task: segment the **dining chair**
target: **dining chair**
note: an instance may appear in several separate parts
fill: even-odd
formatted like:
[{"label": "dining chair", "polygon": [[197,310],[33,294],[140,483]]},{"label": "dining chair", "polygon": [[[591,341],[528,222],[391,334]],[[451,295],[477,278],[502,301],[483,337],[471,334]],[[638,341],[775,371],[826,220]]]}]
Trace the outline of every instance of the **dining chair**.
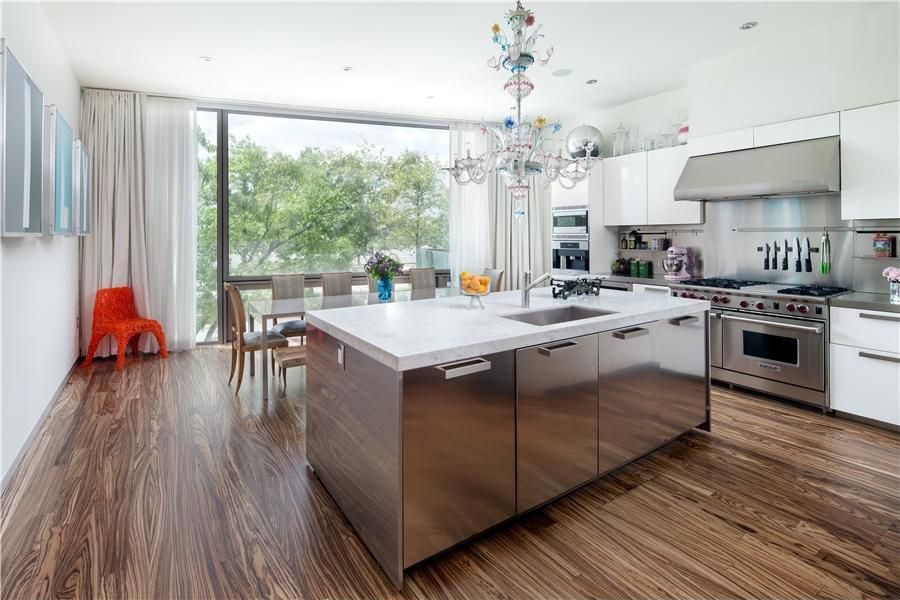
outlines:
[{"label": "dining chair", "polygon": [[412,290],[434,289],[436,287],[435,272],[435,268],[410,268],[409,272]]},{"label": "dining chair", "polygon": [[352,272],[338,272],[336,273],[322,273],[322,284],[323,296],[348,295],[352,293]]},{"label": "dining chair", "polygon": [[286,385],[286,373],[287,369],[306,365],[307,350],[306,346],[289,346],[282,348],[278,348],[273,351],[273,355],[277,366],[279,374],[284,384]]},{"label": "dining chair", "polygon": [[[300,298],[304,297],[305,291],[305,276],[301,274],[299,275],[272,275],[271,280],[273,300],[292,298]],[[307,325],[304,319],[296,319],[278,323],[277,319],[273,319],[273,325],[272,330],[282,335],[287,338],[296,337],[305,338]]]},{"label": "dining chair", "polygon": [[503,269],[490,268],[486,268],[484,273],[491,276],[490,292],[497,292],[501,291],[502,282],[504,273]]},{"label": "dining chair", "polygon": [[[261,339],[261,331],[247,331],[246,324],[246,314],[242,298],[239,289],[231,283],[225,283],[224,287],[231,312],[231,328],[232,338],[231,342],[232,348],[230,373],[228,382],[229,386],[234,376],[236,363],[238,372],[237,386],[235,391],[237,395],[241,386],[244,369],[244,354],[262,350]],[[267,331],[267,348],[273,348],[286,347],[289,342],[284,336],[271,329]],[[265,365],[263,365],[263,374],[267,377]]]}]

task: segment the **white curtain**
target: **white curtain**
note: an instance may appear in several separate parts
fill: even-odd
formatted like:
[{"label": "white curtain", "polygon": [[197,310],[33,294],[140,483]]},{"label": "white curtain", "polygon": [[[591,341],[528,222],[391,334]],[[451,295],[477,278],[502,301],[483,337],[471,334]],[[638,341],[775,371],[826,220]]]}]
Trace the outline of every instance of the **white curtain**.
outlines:
[{"label": "white curtain", "polygon": [[[457,184],[451,176],[449,191],[449,259],[452,279],[457,283],[459,272],[466,271],[482,273],[485,268],[493,267],[492,253],[490,243],[489,203],[490,183],[461,185]],[[478,125],[467,123],[458,123],[450,125],[451,157],[464,157],[468,146],[473,156],[478,156],[487,150],[488,138],[481,131]]]},{"label": "white curtain", "polygon": [[196,328],[196,300],[197,143],[196,124],[196,103],[187,100],[151,97],[147,101],[145,168],[146,180],[146,252],[149,287],[149,311],[160,322],[167,336],[167,344],[172,351],[194,348]]},{"label": "white curtain", "polygon": [[[129,285],[134,291],[136,308],[141,315],[161,321],[170,351],[193,347],[194,319],[194,239],[196,207],[196,153],[191,150],[194,143],[193,106],[190,102],[150,99],[144,94],[91,89],[83,93],[81,134],[91,157],[94,208],[91,235],[82,238],[81,257],[81,330],[82,350],[86,350],[90,336],[95,293],[100,288]],[[108,337],[97,350],[98,357],[115,353],[115,344]],[[153,352],[158,349],[153,336],[144,335],[140,347],[142,351]]]},{"label": "white curtain", "polygon": [[518,217],[514,215],[516,203],[506,188],[506,181],[501,177],[493,176],[489,181],[491,189],[490,214],[491,245],[495,259],[495,267],[504,270],[503,289],[519,289],[521,273],[531,270],[534,279],[550,270],[550,190],[538,180],[533,180],[527,201],[521,202],[526,214]]}]

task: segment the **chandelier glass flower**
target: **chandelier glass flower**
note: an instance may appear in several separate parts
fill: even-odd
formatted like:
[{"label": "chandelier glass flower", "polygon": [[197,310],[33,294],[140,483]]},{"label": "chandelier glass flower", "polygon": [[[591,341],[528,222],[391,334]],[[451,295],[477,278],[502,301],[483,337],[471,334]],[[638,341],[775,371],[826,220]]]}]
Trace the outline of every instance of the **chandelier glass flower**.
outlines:
[{"label": "chandelier glass flower", "polygon": [[562,144],[556,154],[541,149],[547,135],[557,133],[562,127],[558,121],[551,123],[542,115],[529,120],[522,117],[522,101],[532,93],[534,85],[525,73],[533,64],[546,65],[553,54],[553,47],[548,48],[543,56],[534,47],[543,36],[531,10],[525,9],[520,1],[506,15],[509,32],[506,36],[498,23],[492,26],[492,40],[501,48],[501,53],[489,59],[487,65],[494,70],[504,69],[512,73],[504,85],[504,90],[516,100],[516,116],[507,116],[501,125],[482,123],[482,132],[494,138],[494,147],[477,157],[471,156],[471,150],[467,148],[465,157],[455,157],[453,166],[447,169],[458,184],[483,183],[491,172],[495,171],[504,177],[511,195],[517,202],[516,214],[525,214],[520,204],[527,196],[533,180],[539,176],[545,182],[557,181],[568,190],[586,177],[590,169],[598,162],[602,141],[598,131],[592,127],[585,127],[597,133],[568,141],[569,156],[563,156]]}]

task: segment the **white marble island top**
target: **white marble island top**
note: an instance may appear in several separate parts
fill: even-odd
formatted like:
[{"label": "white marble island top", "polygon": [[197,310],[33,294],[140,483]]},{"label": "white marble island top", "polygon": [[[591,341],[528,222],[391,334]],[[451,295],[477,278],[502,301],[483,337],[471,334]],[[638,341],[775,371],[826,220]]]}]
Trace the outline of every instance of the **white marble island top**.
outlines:
[{"label": "white marble island top", "polygon": [[[308,323],[397,371],[403,371],[461,360],[659,320],[702,313],[710,308],[710,302],[650,294],[600,290],[600,296],[581,296],[563,300],[552,299],[550,288],[539,288],[531,291],[531,306],[527,310],[521,307],[520,291],[499,292],[482,298],[485,310],[469,308],[469,297],[462,296],[311,311],[305,315]],[[563,306],[573,304],[610,311],[614,314],[542,326],[535,325],[502,317]]]}]

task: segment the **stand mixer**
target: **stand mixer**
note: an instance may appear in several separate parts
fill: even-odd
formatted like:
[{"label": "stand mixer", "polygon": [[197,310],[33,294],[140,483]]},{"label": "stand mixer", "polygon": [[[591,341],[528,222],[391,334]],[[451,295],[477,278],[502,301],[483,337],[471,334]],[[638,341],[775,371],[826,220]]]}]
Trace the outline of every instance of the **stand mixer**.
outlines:
[{"label": "stand mixer", "polygon": [[693,278],[692,272],[695,265],[693,251],[687,247],[673,246],[667,249],[666,257],[661,260],[661,265],[665,273],[664,278],[668,280],[685,280]]}]

